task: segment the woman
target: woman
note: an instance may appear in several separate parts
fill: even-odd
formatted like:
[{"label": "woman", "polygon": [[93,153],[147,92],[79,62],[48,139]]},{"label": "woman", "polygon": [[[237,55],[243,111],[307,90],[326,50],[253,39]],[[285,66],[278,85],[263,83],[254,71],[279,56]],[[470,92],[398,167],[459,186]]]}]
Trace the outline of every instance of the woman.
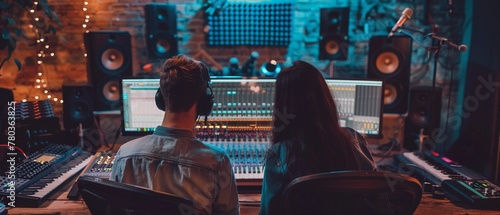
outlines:
[{"label": "woman", "polygon": [[263,181],[260,214],[285,214],[282,197],[284,189],[290,181],[298,177],[316,173],[341,170],[375,170],[376,166],[367,148],[365,139],[353,129],[340,127],[338,120],[337,108],[325,80],[319,70],[309,63],[302,61],[296,61],[293,65],[284,69],[278,76],[276,81],[273,126],[273,137],[271,146],[266,155],[264,177]]}]

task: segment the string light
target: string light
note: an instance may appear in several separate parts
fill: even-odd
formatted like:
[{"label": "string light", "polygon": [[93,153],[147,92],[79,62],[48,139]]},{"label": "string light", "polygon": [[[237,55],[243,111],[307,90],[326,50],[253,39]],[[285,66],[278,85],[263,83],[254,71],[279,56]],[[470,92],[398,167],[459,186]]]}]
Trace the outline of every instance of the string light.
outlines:
[{"label": "string light", "polygon": [[[88,33],[90,31],[88,30],[90,19],[90,15],[88,13],[88,7],[89,3],[88,0],[83,0],[83,7],[82,9],[84,13],[84,19],[82,25],[83,31],[84,33]],[[87,53],[85,51],[84,55],[85,59],[87,57]],[[86,50],[85,48],[82,50]],[[83,42],[82,45],[84,45]]]},{"label": "string light", "polygon": [[[37,60],[37,64],[39,65],[37,74],[37,78],[35,80],[34,87],[37,89],[41,89],[42,95],[35,95],[34,97],[36,100],[41,99],[51,99],[55,102],[60,101],[59,99],[50,94],[48,87],[48,79],[44,78],[43,67],[42,67],[46,57],[48,57],[42,48],[49,49],[50,45],[45,43],[47,42],[42,34],[39,34],[39,30],[32,24],[30,23],[29,28],[34,30],[38,38],[36,38],[36,42],[38,45],[36,46],[39,51],[37,55],[38,59]],[[34,15],[34,19],[36,22],[43,21],[39,16],[42,13],[35,13],[35,11],[39,10],[38,6],[39,2],[34,0],[33,7],[28,11]],[[56,52],[50,52],[50,57],[54,57]],[[26,99],[22,100],[26,102]]]}]

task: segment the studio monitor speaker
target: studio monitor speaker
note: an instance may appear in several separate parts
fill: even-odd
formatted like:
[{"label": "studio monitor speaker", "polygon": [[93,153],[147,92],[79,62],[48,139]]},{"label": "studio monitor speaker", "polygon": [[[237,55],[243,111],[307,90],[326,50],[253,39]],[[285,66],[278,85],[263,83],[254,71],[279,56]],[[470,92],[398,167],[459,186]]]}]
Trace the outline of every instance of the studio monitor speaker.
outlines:
[{"label": "studio monitor speaker", "polygon": [[408,97],[410,81],[411,52],[412,50],[412,40],[410,37],[403,35],[395,35],[389,38],[386,36],[373,36],[369,42],[369,47],[367,71],[367,77],[370,79],[380,79],[384,80],[384,113],[388,113],[403,114],[407,112],[408,108]]},{"label": "studio monitor speaker", "polygon": [[160,3],[150,3],[145,5],[144,9],[145,11],[146,37],[146,41],[149,59],[167,59],[178,54],[177,29],[177,15],[176,6],[172,4]]},{"label": "studio monitor speaker", "polygon": [[434,130],[439,128],[441,115],[441,104],[442,106],[441,95],[442,91],[441,88],[436,87],[433,94],[431,86],[420,86],[411,89],[410,96],[410,107],[408,113],[408,115],[405,120],[404,147],[411,151],[419,149],[420,145],[420,135],[427,136],[428,140],[423,142],[422,148],[424,149],[433,150],[435,146],[433,144],[437,142],[434,139],[440,131]]},{"label": "studio monitor speaker", "polygon": [[92,127],[93,123],[93,107],[92,90],[92,86],[86,83],[64,83],[62,89],[64,103],[63,104],[63,117],[64,127],[67,131],[69,129],[78,128],[81,123],[83,128],[87,128]]},{"label": "studio monitor speaker", "polygon": [[349,7],[343,8],[320,8],[320,31],[319,54],[319,60],[346,60],[348,55],[348,37],[349,15]]},{"label": "studio monitor speaker", "polygon": [[132,65],[131,42],[131,38],[129,33],[125,31],[91,31],[84,34],[84,40],[87,53],[87,69],[88,81],[93,85],[94,111],[107,111],[120,110],[121,105],[120,96],[120,85],[122,77],[132,76]]}]

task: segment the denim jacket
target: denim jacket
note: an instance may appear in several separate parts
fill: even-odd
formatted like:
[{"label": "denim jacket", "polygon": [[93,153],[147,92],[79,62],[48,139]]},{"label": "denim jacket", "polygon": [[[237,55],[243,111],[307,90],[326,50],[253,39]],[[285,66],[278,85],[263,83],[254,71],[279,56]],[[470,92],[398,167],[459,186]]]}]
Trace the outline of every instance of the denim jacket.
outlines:
[{"label": "denim jacket", "polygon": [[[262,186],[262,191],[260,209],[260,214],[264,215],[268,214],[273,215],[278,215],[285,214],[285,210],[282,197],[285,187],[294,179],[303,175],[304,173],[298,174],[300,173],[289,171],[289,166],[285,159],[286,158],[287,148],[285,144],[275,144],[268,150],[265,165],[264,176]],[[359,164],[361,170],[376,170],[376,165],[366,145],[366,140],[356,131],[350,128],[344,128],[356,142],[354,154]],[[315,172],[310,171],[309,174],[305,169],[305,175],[310,174],[314,174]]]},{"label": "denim jacket", "polygon": [[239,214],[239,205],[235,179],[228,156],[223,150],[211,145],[203,143],[196,139],[193,131],[169,128],[158,126],[153,134],[133,140],[121,146],[116,156],[112,170],[111,179],[119,182],[136,185],[173,194],[193,200],[197,207],[201,207],[210,214]]}]

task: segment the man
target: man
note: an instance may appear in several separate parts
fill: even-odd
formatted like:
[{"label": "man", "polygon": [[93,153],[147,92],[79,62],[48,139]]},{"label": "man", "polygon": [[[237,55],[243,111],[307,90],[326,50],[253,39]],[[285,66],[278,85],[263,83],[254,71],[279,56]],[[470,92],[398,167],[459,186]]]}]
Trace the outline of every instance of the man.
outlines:
[{"label": "man", "polygon": [[210,80],[207,66],[200,62],[185,56],[181,55],[166,60],[161,69],[160,88],[157,93],[157,107],[166,111],[161,125],[156,128],[154,134],[135,139],[121,146],[116,156],[112,171],[111,179],[119,182],[137,185],[187,198],[193,200],[198,207],[202,208],[210,214],[239,214],[239,206],[235,180],[227,154],[221,149],[197,140],[194,131],[195,120],[200,115],[208,115],[213,105],[213,95],[207,93],[208,85]]}]

